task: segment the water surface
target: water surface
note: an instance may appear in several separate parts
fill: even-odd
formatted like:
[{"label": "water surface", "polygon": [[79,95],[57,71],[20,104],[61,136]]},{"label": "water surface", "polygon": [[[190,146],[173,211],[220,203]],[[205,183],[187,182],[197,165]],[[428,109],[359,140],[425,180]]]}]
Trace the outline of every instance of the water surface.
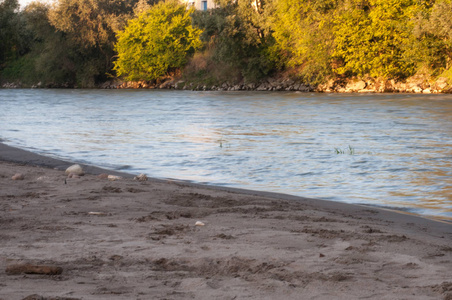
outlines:
[{"label": "water surface", "polygon": [[253,92],[203,92],[136,90],[0,90],[0,137],[5,143],[48,155],[83,162],[132,173],[145,173],[152,177],[182,179],[197,182],[285,193],[351,203],[369,204],[405,210],[410,212],[452,219],[452,95],[370,94],[325,94]]}]

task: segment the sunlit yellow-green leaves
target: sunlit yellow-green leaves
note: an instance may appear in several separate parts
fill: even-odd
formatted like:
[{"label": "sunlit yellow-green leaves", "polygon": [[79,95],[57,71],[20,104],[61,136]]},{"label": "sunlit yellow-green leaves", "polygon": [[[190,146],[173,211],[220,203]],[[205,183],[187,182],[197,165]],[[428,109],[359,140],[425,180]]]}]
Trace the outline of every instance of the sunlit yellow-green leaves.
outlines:
[{"label": "sunlit yellow-green leaves", "polygon": [[178,0],[170,0],[153,6],[148,10],[140,14],[135,18],[129,21],[124,31],[117,33],[118,41],[115,48],[118,54],[114,69],[116,70],[118,76],[121,76],[131,81],[141,80],[145,80],[149,81],[158,79],[174,69],[181,68],[187,62],[187,57],[202,45],[199,38],[201,31],[191,25],[190,15],[193,10],[187,10],[185,5],[180,4]]},{"label": "sunlit yellow-green leaves", "polygon": [[[419,56],[421,61],[425,67],[438,75],[449,69],[452,65],[452,0],[440,0],[435,2],[431,8],[418,12],[415,19],[414,36],[418,43],[417,47]],[[440,76],[448,77],[452,82],[451,72],[446,72]]]},{"label": "sunlit yellow-green leaves", "polygon": [[342,64],[335,69],[339,74],[358,75],[369,75],[375,77],[393,78],[406,76],[411,74],[416,70],[412,61],[405,59],[405,52],[410,45],[410,38],[413,27],[412,19],[416,9],[416,2],[412,0],[369,0],[368,2],[358,1],[350,3],[352,8],[341,13],[335,20],[335,40],[336,46],[334,55],[337,59],[342,60]]},{"label": "sunlit yellow-green leaves", "polygon": [[[29,84],[41,81],[52,86],[69,86],[94,87],[110,79],[115,73],[126,80],[153,80],[182,69],[186,81],[196,77],[200,83],[211,82],[215,85],[225,83],[257,83],[269,76],[294,76],[301,81],[314,85],[333,79],[355,76],[368,76],[389,79],[400,79],[416,74],[447,77],[452,83],[452,0],[217,0],[218,7],[212,10],[191,12],[178,0],[166,2],[155,0],[56,0],[49,4],[37,2],[18,10],[18,0],[0,0],[0,80],[18,80]],[[187,64],[188,57],[197,51],[197,56]]]},{"label": "sunlit yellow-green leaves", "polygon": [[281,54],[286,64],[290,67],[299,67],[299,74],[302,79],[310,83],[317,83],[330,73],[331,54],[334,44],[334,37],[332,27],[332,21],[337,2],[330,0],[320,0],[316,1],[304,0],[273,0],[272,5],[274,12],[270,20],[273,33]]}]

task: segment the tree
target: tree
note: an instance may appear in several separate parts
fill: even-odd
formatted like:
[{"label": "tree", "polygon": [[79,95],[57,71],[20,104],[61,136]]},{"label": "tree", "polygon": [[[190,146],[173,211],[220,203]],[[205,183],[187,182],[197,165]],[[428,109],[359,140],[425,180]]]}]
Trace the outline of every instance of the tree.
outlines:
[{"label": "tree", "polygon": [[2,69],[3,64],[9,60],[15,59],[26,51],[26,38],[23,37],[23,23],[19,11],[19,4],[17,0],[0,0],[0,69]]},{"label": "tree", "polygon": [[256,0],[244,0],[240,1],[220,0],[217,8],[207,11],[196,11],[193,15],[193,23],[204,31],[201,36],[203,46],[202,53],[198,53],[185,70],[188,76],[197,78],[202,82],[207,82],[213,85],[227,82],[232,83],[255,82],[268,75],[274,70],[275,63],[269,50],[274,41],[266,23],[266,16],[265,1],[259,1],[256,7]]},{"label": "tree", "polygon": [[431,7],[427,7],[419,11],[415,18],[414,37],[416,37],[418,53],[418,64],[427,64],[427,68],[433,70],[434,73],[440,73],[445,70],[450,69],[452,60],[452,0],[438,0]]},{"label": "tree", "polygon": [[332,0],[272,0],[272,7],[273,11],[270,20],[270,25],[273,31],[273,35],[276,40],[276,50],[279,54],[284,59],[282,63],[291,68],[298,69],[298,75],[306,82],[315,84],[323,81],[325,77],[331,73],[331,55],[334,49],[334,37],[332,20],[339,1]]},{"label": "tree", "polygon": [[369,75],[373,77],[394,78],[406,77],[415,73],[415,65],[409,60],[405,59],[406,52],[411,44],[411,40],[413,25],[412,19],[416,10],[416,0],[375,0],[363,1],[359,0],[349,2],[350,9],[346,9],[336,18],[335,35],[336,47],[334,57],[343,63],[335,69],[339,74],[354,75]]},{"label": "tree", "polygon": [[[39,82],[49,86],[64,86],[93,87],[109,78],[113,68],[114,46],[116,39],[115,31],[122,29],[128,19],[133,16],[134,7],[139,0],[58,0],[52,5],[37,1],[31,3],[22,10],[15,12],[21,22],[19,27],[21,35],[26,34],[26,38],[20,39],[26,42],[26,51],[22,51],[14,58],[10,59],[7,66],[2,73],[2,77],[20,81],[26,84],[35,84]],[[16,0],[6,0],[11,2]],[[144,5],[145,0],[141,0]]]},{"label": "tree", "polygon": [[66,63],[67,66],[71,65],[75,79],[77,85],[87,87],[93,87],[96,83],[104,81],[108,78],[107,74],[111,72],[113,67],[114,47],[116,40],[115,32],[122,29],[126,23],[126,21],[132,17],[134,7],[138,0],[60,0],[49,10],[48,14],[49,22],[59,33],[63,34],[64,44],[69,55],[63,55],[69,59]]},{"label": "tree", "polygon": [[59,0],[54,8],[49,11],[49,18],[51,23],[56,29],[70,35],[72,39],[84,48],[95,46],[101,49],[109,46],[112,47],[115,42],[115,32],[123,28],[127,19],[132,18],[133,8],[138,1],[136,0],[131,1],[125,0]]},{"label": "tree", "polygon": [[114,69],[116,70],[118,76],[122,76],[131,81],[143,80],[150,81],[155,80],[184,66],[187,61],[187,57],[195,52],[202,45],[199,38],[201,31],[191,25],[191,21],[190,14],[194,11],[191,9],[187,10],[185,5],[180,4],[178,0],[171,0],[158,3],[128,22],[126,28],[118,33],[118,41],[115,47],[118,54]]}]

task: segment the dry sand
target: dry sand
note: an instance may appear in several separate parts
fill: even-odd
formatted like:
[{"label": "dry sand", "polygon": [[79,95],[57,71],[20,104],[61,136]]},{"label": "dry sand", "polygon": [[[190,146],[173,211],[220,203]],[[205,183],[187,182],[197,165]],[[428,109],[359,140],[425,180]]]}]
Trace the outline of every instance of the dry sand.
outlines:
[{"label": "dry sand", "polygon": [[[0,299],[169,299],[452,299],[452,225],[379,209],[283,195],[203,186],[174,181],[152,180],[141,182],[128,178],[112,182],[91,174],[76,178],[67,178],[63,171],[69,163],[38,156],[0,144]],[[30,266],[53,267],[51,274],[24,274]],[[24,173],[24,180],[11,180],[15,173]],[[101,169],[87,168],[93,174],[102,173]],[[194,226],[197,221],[203,222],[205,226]],[[33,164],[45,165],[52,168],[31,166]]]}]

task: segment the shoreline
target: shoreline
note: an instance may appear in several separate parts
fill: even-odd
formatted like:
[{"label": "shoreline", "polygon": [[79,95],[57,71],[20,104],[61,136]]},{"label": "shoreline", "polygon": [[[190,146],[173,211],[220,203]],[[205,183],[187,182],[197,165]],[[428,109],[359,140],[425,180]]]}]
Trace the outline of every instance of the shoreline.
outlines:
[{"label": "shoreline", "polygon": [[137,84],[131,84],[130,86],[124,87],[102,87],[102,85],[97,87],[41,87],[31,86],[13,85],[6,87],[0,87],[0,89],[10,89],[14,90],[19,89],[29,89],[33,90],[40,89],[44,90],[49,89],[53,89],[78,90],[82,89],[91,90],[159,90],[178,91],[197,92],[201,91],[210,92],[276,92],[274,93],[283,92],[312,93],[321,94],[395,94],[418,95],[448,95],[452,94],[452,88],[445,90],[436,90],[432,92],[428,88],[426,91],[418,89],[417,86],[410,89],[388,89],[384,90],[362,89],[355,89],[345,86],[327,86],[326,84],[320,89],[303,88],[299,89],[293,88],[288,88],[284,89],[275,87],[267,86],[259,89],[255,88],[247,88],[242,85],[229,86],[226,88],[206,87],[202,85],[194,85],[193,87],[175,88],[166,88],[142,86]]},{"label": "shoreline", "polygon": [[[449,273],[452,268],[452,224],[377,208],[273,193],[197,184],[174,180],[151,179],[142,182],[132,179],[133,175],[84,165],[85,176],[70,178],[63,171],[73,163],[46,157],[0,143],[0,299],[80,300],[85,299],[274,299],[281,296],[285,299],[406,299],[452,299],[452,281]],[[93,174],[116,174],[124,178],[113,182]],[[12,176],[18,172],[24,175],[24,180],[13,180]]]},{"label": "shoreline", "polygon": [[[149,177],[148,180],[156,182],[177,182],[195,187],[234,192],[253,195],[259,195],[261,196],[292,201],[302,201],[319,202],[318,205],[330,209],[337,209],[342,205],[348,206],[365,207],[397,214],[390,219],[396,219],[398,215],[415,217],[448,224],[452,225],[452,220],[442,218],[438,216],[432,216],[413,213],[389,207],[381,207],[377,205],[372,205],[348,203],[334,201],[317,198],[312,198],[282,193],[262,191],[250,189],[211,185],[212,184],[205,184],[174,178],[159,178]],[[139,174],[135,174],[108,169],[92,165],[77,162],[73,162],[55,158],[39,154],[13,146],[6,145],[0,141],[0,161],[6,161],[21,164],[51,168],[63,171],[70,166],[77,163],[82,166],[85,172],[91,174],[96,175],[108,173],[108,174],[130,179]]]},{"label": "shoreline", "polygon": [[[285,77],[271,77],[252,83],[232,83],[226,82],[218,84],[208,84],[201,82],[196,82],[186,81],[181,78],[174,78],[170,77],[155,81],[126,81],[115,79],[100,83],[90,88],[95,89],[144,89],[167,90],[202,91],[252,91],[256,92],[265,91],[271,91],[276,92],[283,91],[287,91],[307,93],[352,93],[373,94],[390,93],[413,94],[452,94],[452,84],[448,78],[444,77],[433,78],[425,75],[414,75],[403,80],[400,80],[365,77],[352,77],[348,78],[336,77],[331,78],[327,81],[315,86],[298,80]],[[33,89],[48,88],[57,88],[70,89],[87,88],[66,84],[56,84],[42,85],[41,83],[28,85],[20,83],[11,83],[5,82],[0,85],[0,88],[29,88]]]},{"label": "shoreline", "polygon": [[[282,193],[262,191],[258,190],[239,188],[198,183],[174,178],[160,178],[148,177],[149,181],[161,183],[172,182],[194,187],[259,196],[291,201],[305,201],[319,206],[326,209],[342,209],[341,206],[348,207],[365,208],[374,209],[383,212],[387,212],[387,218],[393,221],[404,216],[418,218],[451,225],[452,231],[452,221],[447,219],[440,219],[439,217],[422,215],[395,209],[373,205],[346,203],[316,198],[312,198]],[[55,158],[39,154],[23,149],[5,144],[0,141],[0,161],[4,161],[33,166],[52,168],[58,170],[63,171],[73,164],[80,164],[83,168],[85,173],[95,175],[106,174],[118,176],[129,179],[133,178],[140,174],[135,174],[108,169],[92,165],[77,162],[73,162]]]}]

